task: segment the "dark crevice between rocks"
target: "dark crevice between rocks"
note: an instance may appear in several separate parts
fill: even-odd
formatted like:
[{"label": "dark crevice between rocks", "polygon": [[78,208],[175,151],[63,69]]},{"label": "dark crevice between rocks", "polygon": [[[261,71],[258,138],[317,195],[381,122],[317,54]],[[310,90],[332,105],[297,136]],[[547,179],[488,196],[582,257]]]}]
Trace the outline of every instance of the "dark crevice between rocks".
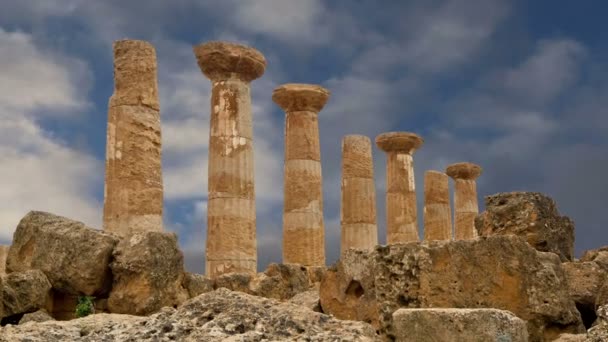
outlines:
[{"label": "dark crevice between rocks", "polygon": [[0,326],[5,326],[8,324],[14,325],[18,325],[18,324],[21,319],[25,314],[26,313],[19,313],[21,314],[17,314],[5,317],[0,320]]},{"label": "dark crevice between rocks", "polygon": [[346,290],[346,295],[349,296],[359,298],[364,294],[364,290],[361,285],[361,283],[355,280],[352,280],[349,284]]},{"label": "dark crevice between rocks", "polygon": [[585,305],[580,303],[576,303],[576,307],[580,314],[584,325],[586,329],[589,329],[595,321],[596,321],[597,317],[595,310],[593,306]]}]

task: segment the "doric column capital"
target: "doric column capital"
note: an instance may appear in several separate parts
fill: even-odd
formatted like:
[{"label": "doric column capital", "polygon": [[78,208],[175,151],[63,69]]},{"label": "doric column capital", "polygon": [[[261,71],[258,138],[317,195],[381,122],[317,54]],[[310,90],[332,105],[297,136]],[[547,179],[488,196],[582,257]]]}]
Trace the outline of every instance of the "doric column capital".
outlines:
[{"label": "doric column capital", "polygon": [[308,111],[319,112],[325,105],[330,95],[329,90],[318,85],[306,84],[300,84],[292,83],[290,84],[285,84],[278,87],[273,91],[272,98],[274,102],[282,108],[285,112],[302,111]]},{"label": "doric column capital", "polygon": [[227,42],[214,41],[192,47],[198,63],[203,74],[211,80],[221,80],[229,78],[233,75],[244,81],[249,82],[262,76],[266,67],[266,60],[262,53],[255,49],[244,45]]},{"label": "doric column capital", "polygon": [[376,145],[382,150],[386,152],[399,152],[403,153],[412,154],[423,144],[424,140],[418,135],[414,133],[408,132],[388,132],[380,134],[376,138]]},{"label": "doric column capital", "polygon": [[481,175],[482,169],[479,165],[467,162],[459,162],[461,163],[450,164],[446,169],[446,174],[450,177],[454,179],[473,180],[477,179]]}]

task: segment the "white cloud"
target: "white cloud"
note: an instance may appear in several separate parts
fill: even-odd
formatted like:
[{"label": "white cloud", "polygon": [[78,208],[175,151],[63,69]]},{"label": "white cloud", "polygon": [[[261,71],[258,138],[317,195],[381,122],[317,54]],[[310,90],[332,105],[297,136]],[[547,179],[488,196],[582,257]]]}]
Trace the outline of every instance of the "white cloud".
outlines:
[{"label": "white cloud", "polygon": [[[84,79],[78,72],[88,73],[85,63],[36,47],[28,34],[6,32],[0,28],[0,67],[3,71],[0,84],[0,136],[0,178],[3,184],[0,188],[0,239],[8,242],[19,220],[30,210],[42,210],[80,220],[97,228],[101,228],[101,206],[95,198],[94,192],[103,180],[103,163],[88,155],[70,148],[41,128],[36,121],[38,117],[61,111],[71,114],[77,109],[83,109],[86,104],[82,88],[74,81]],[[68,64],[73,62],[79,67],[69,69]]]}]

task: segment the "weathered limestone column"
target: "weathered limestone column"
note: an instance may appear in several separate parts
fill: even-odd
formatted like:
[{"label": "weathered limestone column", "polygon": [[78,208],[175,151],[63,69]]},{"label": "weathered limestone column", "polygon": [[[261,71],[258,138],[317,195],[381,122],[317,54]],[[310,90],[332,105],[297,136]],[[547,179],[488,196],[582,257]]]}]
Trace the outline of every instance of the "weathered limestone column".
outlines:
[{"label": "weathered limestone column", "polygon": [[341,253],[351,248],[365,250],[371,250],[378,244],[376,210],[376,197],[374,179],[371,141],[368,137],[360,135],[346,135],[342,141],[342,171],[341,194]]},{"label": "weathered limestone column", "polygon": [[328,90],[317,85],[301,84],[284,84],[273,91],[272,99],[286,112],[285,141],[284,196],[283,234],[283,262],[300,264],[306,266],[325,266],[324,224],[323,215],[322,181],[318,121],[318,112],[325,106],[330,94]]},{"label": "weathered limestone column", "polygon": [[266,66],[266,60],[260,52],[253,48],[238,44],[223,42],[210,42],[193,47],[201,72],[212,81],[208,173],[208,204],[206,258],[206,274],[212,277],[231,272],[246,272],[255,273],[257,269],[256,223],[254,180],[253,140],[250,82],[262,76]]},{"label": "weathered limestone column", "polygon": [[155,49],[149,42],[135,40],[120,40],[113,43],[114,57],[114,92],[109,101],[106,154],[106,164],[104,198],[104,229],[123,236],[142,231],[163,231],[163,188],[161,166],[161,133],[157,78],[157,69]]},{"label": "weathered limestone column", "polygon": [[452,219],[449,194],[449,183],[448,176],[444,173],[438,171],[430,170],[425,173],[424,184],[424,240],[429,241],[439,240],[443,241],[452,239]]},{"label": "weathered limestone column", "polygon": [[454,220],[455,240],[463,240],[474,239],[478,236],[474,225],[475,217],[479,214],[476,184],[476,180],[480,175],[482,171],[481,167],[472,163],[462,162],[449,165],[446,170],[446,174],[454,180],[454,207],[455,216]]},{"label": "weathered limestone column", "polygon": [[6,274],[6,263],[8,254],[10,247],[11,246],[5,245],[0,245],[0,275],[5,274]]},{"label": "weathered limestone column", "polygon": [[387,230],[387,243],[392,244],[418,241],[417,209],[413,161],[413,153],[423,144],[423,139],[416,134],[407,132],[389,132],[376,136],[376,143],[379,148],[387,153],[387,176],[386,180],[387,194],[386,198]]}]

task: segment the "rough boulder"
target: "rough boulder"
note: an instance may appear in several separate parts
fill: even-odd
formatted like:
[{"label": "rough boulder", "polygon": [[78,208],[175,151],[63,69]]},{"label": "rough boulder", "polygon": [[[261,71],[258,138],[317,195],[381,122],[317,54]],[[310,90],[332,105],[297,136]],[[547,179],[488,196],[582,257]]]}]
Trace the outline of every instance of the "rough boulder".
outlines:
[{"label": "rough boulder", "polygon": [[103,295],[109,291],[112,279],[109,264],[113,249],[117,241],[113,236],[87,227],[82,223],[48,213],[36,211],[31,211],[19,223],[13,236],[13,240],[7,259],[7,272],[20,272],[33,269],[39,269],[47,276],[54,290],[64,293],[76,295]]},{"label": "rough boulder", "polygon": [[177,245],[177,236],[173,233],[151,232],[142,232],[120,240],[113,252],[114,259],[110,266],[113,274],[113,287],[108,299],[108,308],[110,312],[140,315],[146,315],[157,311],[165,306],[177,306],[189,298],[187,290],[182,285],[184,279],[183,256]]},{"label": "rough boulder", "polygon": [[0,319],[5,323],[6,319],[12,316],[35,311],[44,307],[49,299],[51,285],[44,273],[38,270],[30,270],[23,272],[16,272],[5,275],[0,275]]},{"label": "rough boulder", "polygon": [[493,308],[511,311],[526,322],[531,341],[551,340],[563,333],[578,333],[584,331],[580,315],[568,293],[567,282],[559,259],[556,254],[539,252],[517,236],[496,236],[477,240],[422,244],[415,243],[377,247],[370,253],[350,251],[328,273],[321,285],[320,298],[323,312],[332,314],[341,319],[355,319],[374,323],[386,337],[395,337],[392,315],[398,308]]},{"label": "rough boulder", "polygon": [[475,223],[479,236],[506,235],[515,235],[520,236],[539,251],[556,253],[562,261],[572,261],[574,254],[574,222],[567,217],[559,215],[555,202],[550,198],[540,193],[530,192],[511,192],[509,193],[500,193],[485,197],[485,204],[486,210],[476,218]]},{"label": "rough boulder", "polygon": [[52,321],[0,328],[0,342],[24,341],[35,342],[47,341],[51,338],[60,341],[162,341],[168,340],[185,341],[366,341],[377,341],[377,336],[373,328],[365,323],[339,320],[293,304],[279,302],[275,300],[257,297],[224,289],[219,289],[189,300],[177,309],[163,308],[159,313],[146,317],[112,314],[97,314],[70,321]]}]

